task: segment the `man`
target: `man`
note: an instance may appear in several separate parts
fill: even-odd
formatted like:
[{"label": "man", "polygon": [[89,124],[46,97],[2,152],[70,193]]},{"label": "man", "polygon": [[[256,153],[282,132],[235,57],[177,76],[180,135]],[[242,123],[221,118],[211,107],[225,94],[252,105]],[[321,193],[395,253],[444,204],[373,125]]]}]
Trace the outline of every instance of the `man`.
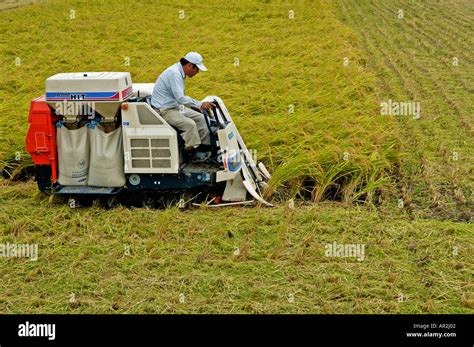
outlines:
[{"label": "man", "polygon": [[201,71],[207,71],[207,69],[203,64],[201,54],[194,52],[189,52],[177,63],[167,68],[158,78],[154,87],[151,102],[152,105],[170,125],[182,131],[181,135],[185,142],[185,150],[192,151],[197,150],[194,157],[194,161],[206,161],[210,156],[210,152],[206,151],[210,146],[210,138],[204,115],[190,108],[194,107],[204,110],[209,110],[215,104],[208,102],[200,102],[184,94],[184,84],[186,76],[192,78]]}]

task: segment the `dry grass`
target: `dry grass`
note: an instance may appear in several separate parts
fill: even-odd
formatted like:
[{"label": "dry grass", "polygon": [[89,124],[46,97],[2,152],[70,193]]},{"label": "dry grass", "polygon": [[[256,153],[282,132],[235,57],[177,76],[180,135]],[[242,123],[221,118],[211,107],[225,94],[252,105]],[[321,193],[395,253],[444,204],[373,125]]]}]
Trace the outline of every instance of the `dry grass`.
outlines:
[{"label": "dry grass", "polygon": [[[37,194],[35,184],[31,183],[3,186],[0,204],[9,208],[0,210],[3,231],[0,242],[37,243],[39,248],[38,262],[15,258],[2,258],[0,264],[3,286],[0,296],[0,312],[7,313],[349,313],[472,313],[472,228],[462,223],[417,220],[407,222],[407,213],[382,210],[378,213],[366,207],[345,208],[332,202],[317,205],[297,204],[295,210],[282,206],[272,209],[250,208],[227,208],[206,213],[199,209],[183,212],[172,208],[164,211],[119,208],[109,211],[96,208],[70,210],[65,204],[48,205],[47,198]],[[325,256],[325,245],[333,242],[365,244],[365,258],[360,263],[353,258],[329,258]],[[180,294],[184,294],[184,302],[180,302]],[[72,293],[76,301],[70,302]]]},{"label": "dry grass", "polygon": [[[424,14],[416,2],[302,2],[246,1],[227,3],[213,1],[163,5],[153,2],[55,1],[0,13],[1,48],[0,93],[0,166],[16,174],[30,164],[23,150],[29,101],[43,92],[45,78],[60,71],[131,71],[135,82],[153,82],[161,71],[189,49],[201,52],[210,71],[187,82],[188,94],[201,98],[208,94],[219,94],[227,104],[249,148],[258,149],[258,155],[273,171],[272,187],[278,189],[275,199],[282,198],[275,209],[249,208],[179,211],[117,208],[107,211],[96,207],[71,210],[63,203],[51,203],[37,191],[34,182],[0,181],[0,242],[38,243],[40,255],[36,262],[15,258],[1,258],[0,312],[13,313],[469,313],[473,312],[472,263],[472,225],[448,220],[469,220],[472,200],[472,144],[468,126],[472,116],[472,60],[470,56],[472,6],[467,2],[428,3]],[[379,115],[380,100],[423,100],[422,119],[418,121]],[[325,244],[334,242],[366,244],[365,260],[325,257]],[[461,58],[465,71],[442,65],[453,53]],[[391,18],[400,5],[407,16],[404,26]],[[455,25],[461,27],[462,42],[453,42]],[[300,196],[292,210],[281,200]],[[456,148],[461,158],[455,162],[449,159]],[[24,153],[19,164],[14,161],[16,150]],[[327,202],[327,197],[342,199],[346,204]],[[420,50],[409,50],[412,42],[420,42]],[[132,66],[124,66],[124,57],[130,57]],[[288,10],[294,10],[295,19],[288,19]],[[179,11],[184,9],[186,18],[179,20]],[[70,10],[75,10],[75,20],[69,20]],[[21,66],[15,66],[15,57],[21,57]],[[404,208],[397,208],[398,198],[404,202]],[[367,201],[366,205],[354,205],[353,201]],[[426,215],[445,220],[425,220]]]},{"label": "dry grass", "polygon": [[34,4],[36,4],[40,2],[45,2],[45,0],[0,0],[0,11],[13,10],[23,6]]}]

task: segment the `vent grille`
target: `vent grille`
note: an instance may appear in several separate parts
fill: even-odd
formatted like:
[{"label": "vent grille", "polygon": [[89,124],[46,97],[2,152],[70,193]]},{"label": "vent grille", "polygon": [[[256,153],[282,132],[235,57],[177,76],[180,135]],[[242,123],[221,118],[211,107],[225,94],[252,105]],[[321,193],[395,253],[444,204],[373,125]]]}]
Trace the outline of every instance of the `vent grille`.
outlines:
[{"label": "vent grille", "polygon": [[130,139],[131,151],[131,158],[132,168],[171,168],[171,156],[170,143],[169,139],[151,138],[147,139]]}]

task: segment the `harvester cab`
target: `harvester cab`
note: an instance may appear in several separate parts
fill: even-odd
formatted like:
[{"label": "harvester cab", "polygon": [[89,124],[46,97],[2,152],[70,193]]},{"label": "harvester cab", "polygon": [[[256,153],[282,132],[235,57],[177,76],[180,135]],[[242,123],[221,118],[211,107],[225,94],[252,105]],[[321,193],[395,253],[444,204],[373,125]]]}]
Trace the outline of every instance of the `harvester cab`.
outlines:
[{"label": "harvester cab", "polygon": [[[257,201],[265,205],[272,206],[261,197],[271,175],[262,163],[256,165],[222,100],[217,96],[208,96],[202,101],[211,101],[216,105],[212,110],[203,112],[211,137],[211,158],[204,162],[194,162],[186,155],[179,132],[165,121],[150,103],[154,83],[143,83],[133,84],[130,73],[124,72],[58,73],[46,80],[46,94],[32,101],[28,118],[30,126],[25,144],[35,165],[35,177],[40,190],[74,199],[99,197],[108,201],[114,201],[122,197],[128,200],[138,199],[147,202],[146,206],[158,201],[167,201],[170,196],[187,192],[197,193],[206,196],[220,197],[223,202],[244,204]],[[246,197],[250,193],[251,201]]]}]

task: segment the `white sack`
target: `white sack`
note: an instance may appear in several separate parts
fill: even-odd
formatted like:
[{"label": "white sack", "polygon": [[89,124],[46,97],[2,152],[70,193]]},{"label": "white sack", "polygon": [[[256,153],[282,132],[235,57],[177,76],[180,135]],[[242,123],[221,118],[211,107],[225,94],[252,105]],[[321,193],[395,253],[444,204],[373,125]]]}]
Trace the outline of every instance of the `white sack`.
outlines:
[{"label": "white sack", "polygon": [[96,127],[93,129],[88,129],[90,141],[90,162],[88,182],[88,186],[105,187],[121,187],[125,185],[124,158],[122,136],[122,128],[120,127],[112,131],[107,133]]},{"label": "white sack", "polygon": [[78,129],[71,130],[66,128],[65,126],[60,126],[57,130],[58,167],[59,174],[58,177],[58,181],[61,185],[70,186],[80,186],[88,184],[89,160],[89,141],[87,127],[82,127]]}]

